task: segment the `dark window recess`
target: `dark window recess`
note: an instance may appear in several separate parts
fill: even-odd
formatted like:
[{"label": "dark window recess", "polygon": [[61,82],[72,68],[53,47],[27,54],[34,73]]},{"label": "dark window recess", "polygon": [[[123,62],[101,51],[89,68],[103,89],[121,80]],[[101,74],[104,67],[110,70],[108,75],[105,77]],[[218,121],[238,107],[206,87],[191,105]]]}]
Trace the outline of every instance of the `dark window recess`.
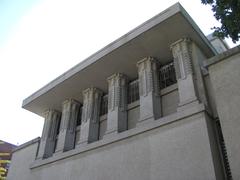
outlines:
[{"label": "dark window recess", "polygon": [[160,88],[162,89],[167,87],[171,85],[176,83],[176,81],[177,83],[175,70],[173,62],[170,63],[160,67],[159,76],[160,84]]},{"label": "dark window recess", "polygon": [[107,114],[108,110],[108,95],[104,95],[102,98],[100,110],[100,116]]},{"label": "dark window recess", "polygon": [[54,144],[54,153],[57,147],[57,144],[59,136],[61,121],[61,117],[57,120],[56,129],[57,127],[56,132],[57,130]]},{"label": "dark window recess", "polygon": [[60,118],[57,122],[57,136],[59,134],[60,130],[61,118],[60,116]]},{"label": "dark window recess", "polygon": [[81,124],[81,120],[82,112],[82,106],[81,108],[80,106],[78,115],[77,120],[77,125],[76,126],[82,125]]},{"label": "dark window recess", "polygon": [[214,122],[216,122],[216,127],[219,140],[220,148],[222,156],[222,158],[225,170],[225,175],[227,180],[231,180],[233,179],[232,176],[230,167],[228,158],[227,153],[227,152],[223,136],[221,126],[219,119],[218,119]]},{"label": "dark window recess", "polygon": [[139,100],[140,96],[139,98],[139,80],[137,80],[139,79],[135,80],[129,83],[128,88],[128,104],[132,103],[138,100]]},{"label": "dark window recess", "polygon": [[59,134],[55,137],[54,146],[54,153],[56,151],[58,139],[59,138]]}]

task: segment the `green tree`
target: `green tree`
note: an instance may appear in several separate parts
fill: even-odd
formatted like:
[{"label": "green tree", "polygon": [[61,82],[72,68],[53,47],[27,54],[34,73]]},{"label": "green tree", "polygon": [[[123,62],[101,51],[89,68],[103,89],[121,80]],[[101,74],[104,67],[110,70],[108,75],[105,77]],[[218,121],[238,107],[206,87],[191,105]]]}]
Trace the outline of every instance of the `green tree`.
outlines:
[{"label": "green tree", "polygon": [[222,38],[226,37],[230,37],[234,43],[240,39],[240,0],[202,0],[200,1],[204,4],[208,4],[212,6],[212,10],[216,19],[221,22],[221,27],[213,27],[215,35]]}]

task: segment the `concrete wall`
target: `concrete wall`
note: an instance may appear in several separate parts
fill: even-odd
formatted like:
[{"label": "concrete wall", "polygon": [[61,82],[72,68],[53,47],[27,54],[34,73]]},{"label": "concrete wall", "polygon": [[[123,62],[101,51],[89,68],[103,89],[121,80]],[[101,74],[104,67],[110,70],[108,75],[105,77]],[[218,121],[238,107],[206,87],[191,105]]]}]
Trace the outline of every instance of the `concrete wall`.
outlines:
[{"label": "concrete wall", "polygon": [[163,117],[164,116],[166,116],[173,113],[177,111],[177,109],[179,102],[179,95],[177,87],[176,89],[176,84],[174,85],[171,86],[173,87],[169,87],[167,88],[171,88],[173,89],[169,90],[161,96],[162,110]]},{"label": "concrete wall", "polygon": [[77,180],[81,179],[86,180],[121,180],[125,179],[138,180],[150,180],[169,179],[186,180],[190,179],[199,180],[212,180],[216,179],[208,131],[205,114],[202,112],[181,120],[144,132],[121,141],[115,142],[77,155],[35,168],[30,171],[29,164],[34,161],[35,156],[32,152],[36,152],[36,144],[32,145],[14,153],[13,157],[14,159],[9,175],[8,180],[44,180],[48,179],[55,180]]},{"label": "concrete wall", "polygon": [[140,114],[139,101],[138,101],[137,105],[135,105],[131,107],[129,107],[128,112],[128,129],[131,129],[136,127]]},{"label": "concrete wall", "polygon": [[79,142],[80,136],[80,129],[81,129],[79,125],[76,130],[75,143],[76,146],[77,142]]},{"label": "concrete wall", "polygon": [[210,78],[213,86],[217,109],[222,127],[223,135],[224,137],[231,168],[233,179],[236,180],[240,179],[240,145],[239,141],[240,133],[240,112],[239,114],[240,108],[240,48],[234,48],[238,52],[231,56],[231,51],[218,57],[214,58],[210,60],[209,72]]},{"label": "concrete wall", "polygon": [[193,67],[194,72],[195,76],[194,74],[195,81],[194,81],[196,89],[196,91],[199,101],[203,103],[207,106],[208,106],[208,101],[206,95],[207,94],[202,72],[201,69],[203,62],[206,58],[206,57],[198,46],[194,43],[193,43],[191,48],[192,48]]},{"label": "concrete wall", "polygon": [[[169,115],[177,111],[177,109],[179,101],[179,96],[177,86],[178,85],[174,84],[162,90],[161,91],[161,99],[162,115],[165,116]],[[130,129],[135,128],[139,119],[139,110],[140,112],[139,105],[139,101],[138,101],[128,105],[128,129]]]},{"label": "concrete wall", "polygon": [[37,151],[38,149],[38,141],[36,141],[34,142],[29,144],[23,148],[20,149],[14,152],[13,151],[12,158],[11,162],[12,161],[7,178],[7,180],[31,180],[35,179],[34,175],[32,175],[32,172],[30,168],[29,168],[31,163],[35,160]]},{"label": "concrete wall", "polygon": [[209,74],[208,74],[204,76],[204,81],[207,94],[208,104],[209,102],[209,107],[213,115],[213,117],[218,117],[218,115],[216,107],[215,95],[214,94],[213,86],[210,79]]},{"label": "concrete wall", "polygon": [[[177,111],[177,109],[179,101],[177,85],[175,84],[174,84],[162,90],[161,93],[162,112],[163,116],[166,116],[173,113]],[[128,129],[132,129],[136,127],[139,119],[139,110],[140,112],[139,105],[139,101],[136,101],[128,105],[128,111],[127,109],[128,117]],[[107,115],[105,114],[100,117],[100,124],[99,135],[99,139],[103,139],[103,137],[106,131],[107,125]],[[80,134],[80,129],[81,128],[77,128],[78,130],[77,131],[76,138],[76,142],[78,142]]]},{"label": "concrete wall", "polygon": [[99,135],[99,139],[102,139],[107,129],[107,115],[104,115],[100,117],[100,122]]}]

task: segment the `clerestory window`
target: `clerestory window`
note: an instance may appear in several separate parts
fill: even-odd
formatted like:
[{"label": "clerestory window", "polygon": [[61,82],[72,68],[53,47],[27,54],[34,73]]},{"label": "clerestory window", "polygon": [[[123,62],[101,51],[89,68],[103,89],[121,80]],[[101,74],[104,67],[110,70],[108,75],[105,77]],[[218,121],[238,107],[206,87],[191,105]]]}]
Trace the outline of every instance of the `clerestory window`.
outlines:
[{"label": "clerestory window", "polygon": [[161,66],[159,72],[160,89],[166,88],[167,87],[171,85],[176,83],[176,81],[177,83],[175,70],[174,65],[172,61],[171,63]]}]

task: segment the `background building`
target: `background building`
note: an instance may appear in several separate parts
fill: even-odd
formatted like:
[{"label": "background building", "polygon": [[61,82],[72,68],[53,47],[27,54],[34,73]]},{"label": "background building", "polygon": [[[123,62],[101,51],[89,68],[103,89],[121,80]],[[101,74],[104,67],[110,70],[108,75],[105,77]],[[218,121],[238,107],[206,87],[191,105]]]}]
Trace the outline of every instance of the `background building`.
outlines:
[{"label": "background building", "polygon": [[18,146],[16,146],[14,145],[1,140],[0,141],[0,180],[5,179],[7,175],[10,164],[11,157],[12,153],[12,150]]},{"label": "background building", "polygon": [[[65,73],[23,101],[23,108],[44,117],[45,121],[42,136],[18,147],[13,154],[13,162],[8,176],[8,180],[39,180],[52,179],[61,180],[65,179],[72,180],[82,179],[86,180],[127,179],[135,179],[139,180],[172,179],[183,180],[190,179],[203,180],[239,179],[240,147],[238,140],[240,127],[238,107],[240,97],[239,90],[240,84],[238,80],[240,73],[240,52],[239,47],[229,50],[224,41],[217,39],[212,39],[210,43],[180,4],[177,3],[141,25],[94,54]],[[213,46],[217,46],[217,51]]]}]

